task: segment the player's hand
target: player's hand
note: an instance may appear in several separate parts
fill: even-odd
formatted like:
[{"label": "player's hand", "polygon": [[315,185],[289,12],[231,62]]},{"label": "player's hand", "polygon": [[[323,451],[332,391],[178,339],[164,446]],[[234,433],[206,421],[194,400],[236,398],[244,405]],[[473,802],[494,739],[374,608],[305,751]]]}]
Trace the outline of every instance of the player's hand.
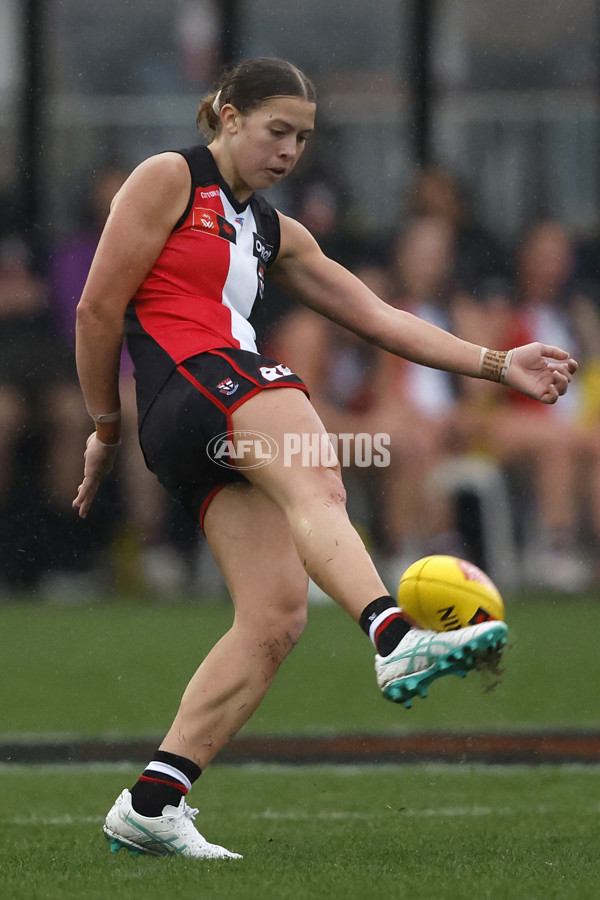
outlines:
[{"label": "player's hand", "polygon": [[101,481],[112,469],[119,445],[119,443],[108,445],[99,441],[94,431],[87,439],[84,457],[84,475],[82,483],[78,486],[78,493],[72,504],[73,508],[77,509],[81,518],[86,517]]},{"label": "player's hand", "polygon": [[553,404],[561,396],[565,394],[578,366],[577,362],[569,356],[568,352],[550,345],[535,342],[514,349],[506,378],[505,383],[524,394],[547,404]]}]

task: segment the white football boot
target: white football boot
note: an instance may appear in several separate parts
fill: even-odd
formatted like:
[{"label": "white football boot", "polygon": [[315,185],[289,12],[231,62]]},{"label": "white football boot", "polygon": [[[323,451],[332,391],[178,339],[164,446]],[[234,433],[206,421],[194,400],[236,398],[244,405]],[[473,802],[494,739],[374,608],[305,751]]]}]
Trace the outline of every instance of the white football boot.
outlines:
[{"label": "white football boot", "polygon": [[455,674],[463,678],[473,669],[498,661],[502,649],[506,642],[508,632],[506,624],[500,621],[489,621],[484,623],[446,632],[439,632],[414,628],[405,635],[391,654],[384,657],[377,654],[375,658],[375,668],[378,686],[386,698],[410,708],[414,696],[426,697],[429,685],[435,680],[446,675]]},{"label": "white football boot", "polygon": [[107,815],[103,829],[109,841],[111,852],[118,852],[123,846],[133,855],[145,854],[154,856],[173,855],[203,859],[242,859],[241,855],[230,851],[218,845],[209,843],[194,827],[193,820],[199,810],[188,807],[183,796],[178,807],[168,805],[164,807],[162,817],[146,817],[139,814],[132,808],[130,790],[124,789]]}]

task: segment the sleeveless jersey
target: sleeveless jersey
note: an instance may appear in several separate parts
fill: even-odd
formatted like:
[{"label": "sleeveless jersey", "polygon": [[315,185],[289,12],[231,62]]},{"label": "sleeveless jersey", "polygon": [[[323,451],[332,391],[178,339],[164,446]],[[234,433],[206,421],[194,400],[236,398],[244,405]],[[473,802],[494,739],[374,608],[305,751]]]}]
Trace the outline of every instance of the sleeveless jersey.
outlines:
[{"label": "sleeveless jersey", "polygon": [[139,408],[141,415],[175,366],[195,355],[218,348],[231,347],[256,352],[256,335],[250,318],[263,297],[266,269],[273,263],[279,250],[280,234],[277,212],[262,197],[253,195],[244,203],[237,202],[221,175],[208,147],[197,146],[178,151],[188,161],[192,182],[187,208],[173,230],[152,269],[140,286],[128,307],[125,319],[125,337],[135,368]]}]

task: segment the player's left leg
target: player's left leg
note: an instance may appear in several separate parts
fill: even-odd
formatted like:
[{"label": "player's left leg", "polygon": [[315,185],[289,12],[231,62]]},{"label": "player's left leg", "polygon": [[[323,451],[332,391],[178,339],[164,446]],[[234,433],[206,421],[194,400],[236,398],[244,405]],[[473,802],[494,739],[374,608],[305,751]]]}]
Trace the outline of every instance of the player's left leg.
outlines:
[{"label": "player's left leg", "polygon": [[287,522],[279,509],[261,490],[244,483],[236,483],[223,488],[210,503],[204,521],[206,537],[232,597],[235,613],[233,625],[206,657],[187,687],[175,720],[160,749],[191,757],[200,767],[205,767],[251,716],[265,696],[281,664],[300,638],[306,622],[307,577],[298,557]]},{"label": "player's left leg", "polygon": [[265,696],[281,664],[301,636],[306,620],[307,577],[299,561],[287,523],[279,509],[259,489],[239,483],[224,487],[211,501],[204,521],[206,536],[232,596],[235,612],[233,624],[205,658],[187,686],[173,724],[152,761],[130,793],[124,790],[108,815],[104,828],[114,851],[125,845],[132,851],[159,855],[173,853],[200,858],[230,858],[236,855],[205,840],[194,828],[184,797],[192,782],[251,716]]}]

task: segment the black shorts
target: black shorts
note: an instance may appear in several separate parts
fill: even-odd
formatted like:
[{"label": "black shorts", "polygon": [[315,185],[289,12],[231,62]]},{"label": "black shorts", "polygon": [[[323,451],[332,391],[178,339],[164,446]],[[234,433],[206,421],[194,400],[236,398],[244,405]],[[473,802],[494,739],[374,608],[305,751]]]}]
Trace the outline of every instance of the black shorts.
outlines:
[{"label": "black shorts", "polygon": [[302,380],[287,368],[268,358],[252,352],[234,348],[224,348],[206,352],[191,358],[176,367],[155,397],[140,426],[140,443],[148,467],[172,496],[203,526],[205,512],[216,493],[227,484],[246,480],[243,474],[233,466],[220,464],[209,453],[211,441],[232,431],[231,415],[244,402],[262,390],[280,387],[294,387],[308,392]]}]

